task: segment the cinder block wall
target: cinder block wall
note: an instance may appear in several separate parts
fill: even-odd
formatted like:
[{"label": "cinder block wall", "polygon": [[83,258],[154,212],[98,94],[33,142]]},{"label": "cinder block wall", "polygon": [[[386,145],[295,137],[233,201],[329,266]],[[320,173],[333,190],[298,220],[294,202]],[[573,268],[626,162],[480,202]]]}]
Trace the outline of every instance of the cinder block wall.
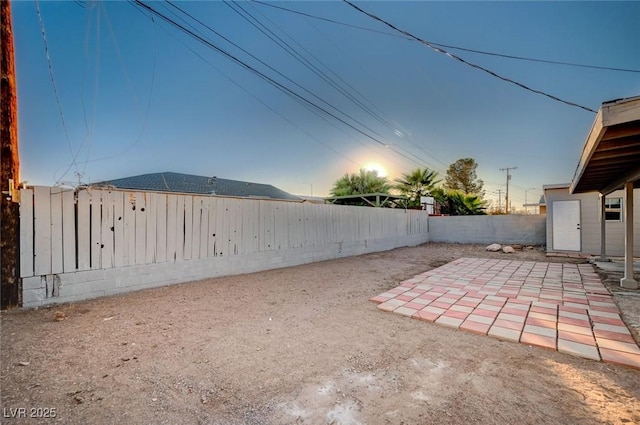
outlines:
[{"label": "cinder block wall", "polygon": [[275,251],[256,252],[251,254],[188,260],[140,265],[37,276],[23,278],[23,307],[33,307],[78,301],[168,285],[217,277],[255,272],[375,252],[383,251],[405,246],[415,246],[428,242],[428,233],[345,242],[336,242],[320,245]]},{"label": "cinder block wall", "polygon": [[437,216],[429,218],[429,240],[433,242],[466,243],[474,243],[489,244],[493,243],[510,244],[544,245],[546,241],[546,215],[487,215],[485,216]]}]

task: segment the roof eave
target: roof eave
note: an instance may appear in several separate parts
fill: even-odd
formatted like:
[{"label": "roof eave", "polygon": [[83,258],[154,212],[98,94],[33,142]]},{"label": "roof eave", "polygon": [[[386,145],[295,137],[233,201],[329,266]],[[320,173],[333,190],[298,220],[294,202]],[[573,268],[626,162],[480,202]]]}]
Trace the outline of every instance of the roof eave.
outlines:
[{"label": "roof eave", "polygon": [[592,183],[582,181],[585,175],[594,174],[589,172],[588,168],[602,141],[609,132],[615,130],[617,126],[640,121],[640,95],[632,98],[622,99],[603,103],[596,116],[584,146],[576,172],[569,188],[570,193],[592,192],[596,191],[606,195],[620,188],[628,181],[637,181],[640,177],[640,167],[631,170],[627,169],[624,174],[609,177],[616,177],[603,182],[603,186],[597,186]]},{"label": "roof eave", "polygon": [[582,152],[580,160],[573,179],[569,187],[569,192],[573,194],[578,184],[583,176],[589,162],[589,161],[595,152],[606,130],[606,128],[603,123],[603,109],[601,108],[598,112],[587,138],[585,145]]}]

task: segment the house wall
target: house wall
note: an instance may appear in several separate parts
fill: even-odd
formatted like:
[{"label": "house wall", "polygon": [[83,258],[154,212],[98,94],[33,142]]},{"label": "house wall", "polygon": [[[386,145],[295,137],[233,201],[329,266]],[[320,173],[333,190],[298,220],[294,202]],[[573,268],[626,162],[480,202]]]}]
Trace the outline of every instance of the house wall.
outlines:
[{"label": "house wall", "polygon": [[545,235],[545,216],[541,215],[486,215],[484,216],[434,216],[429,218],[429,240],[433,242],[466,243],[474,243],[489,244],[493,243],[510,244],[544,245],[546,240]]},{"label": "house wall", "polygon": [[326,205],[294,202],[117,190],[84,189],[77,192],[55,188],[39,186],[21,191],[20,222],[21,276],[23,280],[23,307],[32,307],[81,300],[170,284],[220,276],[252,272],[422,244],[428,241],[428,215],[421,211]]},{"label": "house wall", "polygon": [[[545,188],[545,193],[547,209],[546,231],[547,247],[547,252],[558,252],[553,249],[553,201],[580,200],[581,240],[581,254],[600,255],[600,212],[599,197],[597,193],[570,194],[568,186],[561,188]],[[606,253],[610,256],[624,256],[624,248],[625,217],[623,213],[623,220],[619,222],[607,221],[605,225]],[[640,189],[635,189],[634,194],[634,252],[640,252]],[[619,197],[624,199],[624,192],[620,190],[607,195],[607,197]]]}]

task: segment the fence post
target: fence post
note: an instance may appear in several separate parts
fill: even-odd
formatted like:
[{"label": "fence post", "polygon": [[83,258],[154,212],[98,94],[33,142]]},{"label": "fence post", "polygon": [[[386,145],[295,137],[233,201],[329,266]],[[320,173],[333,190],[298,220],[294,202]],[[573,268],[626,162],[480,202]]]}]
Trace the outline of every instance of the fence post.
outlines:
[{"label": "fence post", "polygon": [[0,308],[4,309],[19,306],[21,299],[21,283],[19,271],[19,212],[18,197],[19,175],[19,160],[17,126],[17,108],[13,40],[10,5],[10,1],[1,1],[0,6],[1,31],[0,38],[0,75],[1,79],[0,100],[0,161],[1,165],[0,170],[0,274],[1,278],[0,289]]}]

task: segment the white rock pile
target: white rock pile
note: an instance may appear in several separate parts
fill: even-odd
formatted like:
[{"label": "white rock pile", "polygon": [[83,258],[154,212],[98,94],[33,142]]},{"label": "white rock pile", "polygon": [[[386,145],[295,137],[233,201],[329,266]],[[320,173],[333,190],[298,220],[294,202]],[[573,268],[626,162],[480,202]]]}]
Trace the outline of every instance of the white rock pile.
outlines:
[{"label": "white rock pile", "polygon": [[487,251],[494,252],[503,251],[501,252],[509,254],[515,252],[515,249],[511,246],[507,245],[503,246],[499,244],[495,243],[490,245],[485,248]]}]

